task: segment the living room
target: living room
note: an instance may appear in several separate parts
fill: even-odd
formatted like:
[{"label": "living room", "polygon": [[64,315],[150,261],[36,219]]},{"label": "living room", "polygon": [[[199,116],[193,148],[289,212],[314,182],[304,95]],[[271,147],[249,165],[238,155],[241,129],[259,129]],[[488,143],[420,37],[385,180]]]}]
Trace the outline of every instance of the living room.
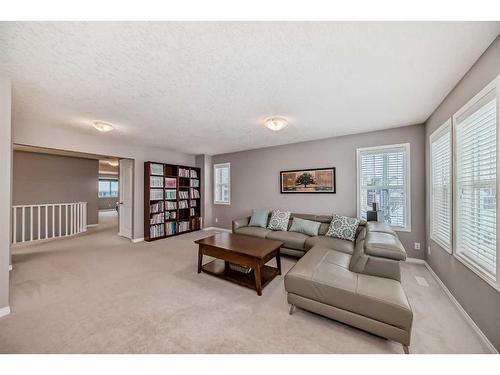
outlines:
[{"label": "living room", "polygon": [[[392,354],[401,361],[416,357],[425,366],[434,363],[414,354],[439,354],[443,365],[457,354],[498,354],[500,347],[497,211],[498,102],[500,98],[500,22],[491,15],[485,19],[438,21],[310,21],[233,21],[239,17],[189,22],[185,17],[175,21],[89,21],[22,21],[20,17],[0,22],[0,150],[0,196],[0,354],[171,354],[184,370],[190,361],[172,355],[192,354],[193,366],[209,359],[199,354],[278,354],[267,359],[271,366],[281,366],[287,353],[300,363],[302,354],[329,354],[327,361],[350,361],[341,354]],[[93,183],[84,182],[71,174],[70,162],[88,166]],[[69,168],[55,177],[50,171],[65,162]],[[237,367],[239,356],[219,358]],[[476,357],[496,361],[497,355]]]}]

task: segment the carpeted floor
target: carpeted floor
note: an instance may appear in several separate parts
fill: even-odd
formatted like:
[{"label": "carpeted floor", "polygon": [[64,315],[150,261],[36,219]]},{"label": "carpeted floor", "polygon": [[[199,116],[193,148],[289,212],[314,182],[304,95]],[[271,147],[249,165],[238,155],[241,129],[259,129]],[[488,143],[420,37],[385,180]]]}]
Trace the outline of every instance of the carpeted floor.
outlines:
[{"label": "carpeted floor", "polygon": [[[15,249],[11,277],[11,315],[0,319],[0,352],[5,353],[402,353],[401,345],[299,309],[290,317],[281,275],[264,289],[262,298],[253,291],[196,271],[197,249],[193,240],[210,235],[209,231],[201,231],[155,242],[134,244],[116,236],[116,218],[109,213],[102,217],[101,225],[78,237],[52,241]],[[411,353],[487,353],[487,349],[423,265],[405,263],[403,267],[403,284],[415,314],[411,348]],[[296,259],[284,257],[283,263],[284,274],[294,265]],[[429,286],[420,286],[414,276],[424,277]]]}]

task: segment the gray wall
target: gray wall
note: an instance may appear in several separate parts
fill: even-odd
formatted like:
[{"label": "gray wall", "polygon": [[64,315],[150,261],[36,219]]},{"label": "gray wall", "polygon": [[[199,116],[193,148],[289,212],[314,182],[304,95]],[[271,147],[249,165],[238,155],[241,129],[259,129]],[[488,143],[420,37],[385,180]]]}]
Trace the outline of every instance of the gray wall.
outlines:
[{"label": "gray wall", "polygon": [[195,159],[196,165],[197,167],[201,168],[201,173],[200,180],[202,184],[201,195],[201,201],[202,209],[201,213],[203,218],[203,227],[205,228],[213,226],[212,221],[213,216],[212,209],[212,157],[208,155],[202,154],[204,155],[197,155]]},{"label": "gray wall", "polygon": [[27,152],[15,151],[13,161],[13,205],[19,205],[53,203],[87,202],[87,224],[98,224],[98,161],[96,160]]},{"label": "gray wall", "polygon": [[11,140],[11,81],[0,77],[0,148],[1,152],[0,161],[0,255],[0,315],[7,313],[9,302],[9,275],[10,253],[10,235],[11,189],[12,185],[11,170],[12,155]]},{"label": "gray wall", "polygon": [[[414,251],[414,242],[421,242],[421,248],[425,250],[425,190],[424,125],[416,125],[387,130],[267,148],[213,156],[213,163],[231,162],[231,205],[213,205],[213,226],[230,228],[232,219],[248,215],[254,208],[280,208],[299,213],[309,213],[328,214],[335,213],[352,216],[356,216],[357,205],[356,188],[357,184],[356,161],[356,148],[410,142],[411,166],[411,232],[400,232],[399,235],[410,257],[424,258],[424,250]],[[284,170],[336,166],[337,194],[279,194],[279,171]]]},{"label": "gray wall", "polygon": [[[431,252],[426,257],[429,264],[459,302],[497,349],[500,350],[500,293],[495,290],[432,240],[428,239]],[[426,123],[426,164],[427,178],[429,175],[429,135],[448,119],[469,100],[497,76],[500,74],[500,37],[497,38],[470,70],[438,107]],[[429,186],[427,186],[427,206],[429,209]],[[427,225],[427,236],[430,232]]]}]

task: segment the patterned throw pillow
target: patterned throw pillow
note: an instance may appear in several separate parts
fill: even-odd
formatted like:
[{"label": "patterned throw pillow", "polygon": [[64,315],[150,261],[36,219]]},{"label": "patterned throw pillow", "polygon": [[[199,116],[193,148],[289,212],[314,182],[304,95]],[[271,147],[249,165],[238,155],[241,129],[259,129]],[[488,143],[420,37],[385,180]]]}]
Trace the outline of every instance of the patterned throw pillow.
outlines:
[{"label": "patterned throw pillow", "polygon": [[327,232],[325,235],[331,237],[353,241],[355,240],[356,232],[358,227],[360,223],[360,219],[338,215],[334,215]]},{"label": "patterned throw pillow", "polygon": [[288,227],[289,218],[291,213],[288,211],[281,211],[278,209],[276,209],[272,211],[272,213],[271,218],[268,225],[268,229],[280,231],[287,231]]}]

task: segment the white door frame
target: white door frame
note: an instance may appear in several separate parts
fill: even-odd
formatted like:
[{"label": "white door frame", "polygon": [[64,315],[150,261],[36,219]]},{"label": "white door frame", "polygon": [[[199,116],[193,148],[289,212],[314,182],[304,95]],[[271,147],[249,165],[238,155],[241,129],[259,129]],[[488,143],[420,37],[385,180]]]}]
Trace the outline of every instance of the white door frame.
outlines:
[{"label": "white door frame", "polygon": [[[134,225],[134,179],[135,181],[134,172],[134,159],[119,159],[119,210],[118,208],[119,224],[118,226],[119,230],[118,235],[129,239],[133,241]],[[125,168],[129,168],[129,174],[123,172]],[[130,192],[128,198],[123,195],[128,191]],[[125,219],[128,222],[124,222]]]}]

